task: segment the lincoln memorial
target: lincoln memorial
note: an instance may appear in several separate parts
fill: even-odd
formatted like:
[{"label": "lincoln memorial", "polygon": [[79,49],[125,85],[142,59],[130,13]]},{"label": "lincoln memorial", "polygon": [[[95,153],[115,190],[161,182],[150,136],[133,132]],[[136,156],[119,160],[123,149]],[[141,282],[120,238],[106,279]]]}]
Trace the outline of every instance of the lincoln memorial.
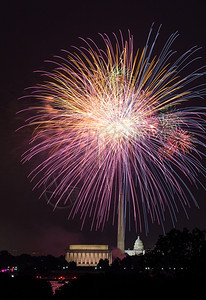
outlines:
[{"label": "lincoln memorial", "polygon": [[76,262],[77,267],[78,266],[97,266],[97,263],[98,265],[100,259],[108,259],[110,265],[112,262],[112,251],[108,249],[108,245],[69,245],[69,247],[66,251],[66,255],[65,258],[67,262],[72,262],[72,261]]}]

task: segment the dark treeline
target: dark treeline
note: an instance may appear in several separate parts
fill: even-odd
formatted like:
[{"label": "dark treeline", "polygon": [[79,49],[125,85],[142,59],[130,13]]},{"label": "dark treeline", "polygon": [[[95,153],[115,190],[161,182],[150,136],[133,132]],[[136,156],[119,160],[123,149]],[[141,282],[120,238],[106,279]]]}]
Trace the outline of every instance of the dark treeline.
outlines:
[{"label": "dark treeline", "polygon": [[0,267],[4,268],[10,265],[17,265],[19,270],[18,276],[12,278],[8,274],[1,274],[0,283],[0,289],[8,296],[3,299],[14,299],[17,295],[19,299],[55,299],[59,300],[64,299],[79,299],[87,296],[93,299],[100,297],[108,299],[125,295],[137,298],[142,297],[146,299],[150,297],[167,298],[173,298],[177,296],[191,297],[192,293],[196,293],[196,297],[204,292],[204,285],[206,266],[206,242],[205,238],[206,232],[195,228],[190,233],[187,229],[179,230],[173,229],[164,236],[160,236],[154,248],[147,251],[145,255],[139,256],[127,256],[121,260],[116,258],[110,267],[107,260],[100,260],[98,267],[91,272],[84,272],[84,276],[79,274],[75,280],[69,280],[69,283],[64,285],[53,295],[48,281],[34,278],[37,271],[46,275],[55,270],[62,270],[62,266],[67,265],[68,272],[72,272],[72,270],[78,274],[78,269],[74,263],[67,264],[63,256],[58,258],[51,256],[32,257],[29,255],[23,255],[15,257],[5,251],[1,251],[0,256]]},{"label": "dark treeline", "polygon": [[18,275],[27,276],[25,275],[34,276],[41,274],[43,276],[48,276],[52,270],[61,270],[62,268],[66,263],[64,256],[57,257],[51,256],[53,255],[41,256],[32,256],[28,254],[22,254],[18,256],[14,256],[9,253],[9,252],[5,250],[6,251],[0,251],[0,269],[5,269],[9,267],[17,267],[17,271]]},{"label": "dark treeline", "polygon": [[[147,251],[144,256],[128,256],[121,260],[117,259],[112,263],[111,269],[122,270],[135,270],[141,272],[146,272],[151,274],[160,273],[160,272],[165,274],[165,276],[172,276],[173,272],[175,274],[179,272],[193,273],[205,273],[206,267],[206,242],[205,237],[206,231],[202,231],[196,228],[189,232],[186,228],[181,231],[179,230],[173,229],[168,233],[164,236],[160,235],[154,249]],[[103,261],[99,263],[104,264]]]}]

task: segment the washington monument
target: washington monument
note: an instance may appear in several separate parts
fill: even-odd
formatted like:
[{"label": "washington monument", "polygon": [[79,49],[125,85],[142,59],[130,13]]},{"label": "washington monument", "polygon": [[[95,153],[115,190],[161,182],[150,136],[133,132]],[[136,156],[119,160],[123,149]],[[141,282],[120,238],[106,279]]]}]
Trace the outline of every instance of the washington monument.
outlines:
[{"label": "washington monument", "polygon": [[122,192],[121,191],[119,196],[118,211],[118,224],[117,241],[117,248],[118,248],[124,253],[125,248],[125,244],[124,240],[125,236],[124,229],[124,197]]}]

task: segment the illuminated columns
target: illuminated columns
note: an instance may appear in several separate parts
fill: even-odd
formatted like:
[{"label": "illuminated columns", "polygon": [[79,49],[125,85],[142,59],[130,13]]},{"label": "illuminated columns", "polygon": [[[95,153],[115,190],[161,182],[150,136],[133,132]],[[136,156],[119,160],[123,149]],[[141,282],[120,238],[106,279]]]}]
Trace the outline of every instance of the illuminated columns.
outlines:
[{"label": "illuminated columns", "polygon": [[72,261],[76,262],[77,266],[96,266],[98,263],[100,259],[105,259],[106,257],[109,261],[109,264],[113,263],[112,262],[112,254],[111,250],[108,249],[108,245],[70,245],[68,250],[66,251],[66,255],[65,257],[66,261],[70,262]]}]

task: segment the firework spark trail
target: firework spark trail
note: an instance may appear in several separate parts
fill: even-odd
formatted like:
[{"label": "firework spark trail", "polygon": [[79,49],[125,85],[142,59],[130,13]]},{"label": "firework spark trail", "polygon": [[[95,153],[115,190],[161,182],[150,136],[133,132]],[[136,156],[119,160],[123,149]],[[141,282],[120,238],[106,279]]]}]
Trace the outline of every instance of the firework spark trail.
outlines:
[{"label": "firework spark trail", "polygon": [[142,219],[144,220],[145,230],[148,231],[148,214],[153,222],[156,220],[163,225],[166,208],[170,213],[172,222],[176,222],[176,214],[178,210],[177,199],[184,209],[188,206],[187,193],[194,199],[182,176],[195,185],[198,181],[198,173],[205,173],[204,169],[200,162],[203,153],[199,150],[199,146],[204,147],[204,108],[185,107],[185,102],[191,99],[202,98],[206,93],[204,85],[190,87],[192,82],[206,74],[204,67],[197,68],[191,74],[181,75],[200,58],[195,56],[199,48],[194,46],[174,61],[175,52],[170,49],[177,36],[177,32],[171,35],[159,55],[152,58],[160,28],[152,41],[152,27],[144,49],[134,54],[133,37],[130,33],[125,41],[120,30],[120,40],[114,33],[115,47],[109,36],[100,34],[105,44],[105,49],[100,48],[92,39],[81,39],[86,45],[79,48],[75,47],[73,53],[64,51],[67,57],[56,57],[56,68],[51,72],[42,72],[47,80],[33,89],[32,96],[36,103],[27,109],[34,115],[25,121],[34,128],[30,149],[23,156],[23,162],[29,161],[36,156],[40,156],[42,160],[29,175],[32,181],[36,181],[34,188],[44,187],[42,194],[46,192],[45,185],[48,181],[48,189],[54,188],[50,198],[56,198],[56,207],[63,198],[66,204],[74,188],[79,187],[79,193],[69,213],[69,218],[79,214],[83,225],[87,217],[92,218],[91,227],[102,228],[112,212],[114,222],[118,203],[118,194],[122,191],[124,195],[125,210],[132,205],[136,230],[142,230]]}]

